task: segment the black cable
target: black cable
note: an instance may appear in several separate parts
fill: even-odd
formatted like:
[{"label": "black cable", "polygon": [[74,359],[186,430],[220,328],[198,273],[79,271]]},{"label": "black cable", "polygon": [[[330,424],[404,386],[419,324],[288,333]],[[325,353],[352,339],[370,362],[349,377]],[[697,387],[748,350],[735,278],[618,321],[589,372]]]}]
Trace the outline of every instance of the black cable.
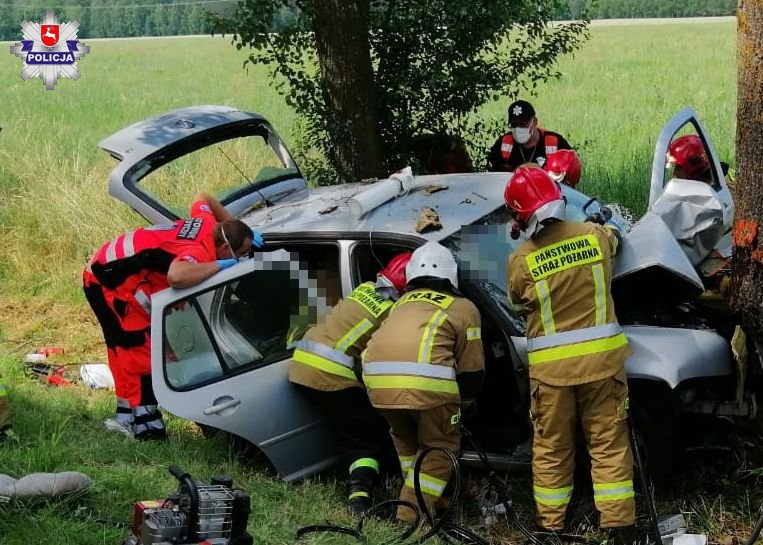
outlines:
[{"label": "black cable", "polygon": [[763,506],[761,506],[760,511],[761,511],[761,515],[758,520],[754,528],[752,533],[744,545],[753,545],[759,536],[763,528]]},{"label": "black cable", "polygon": [[651,481],[648,477],[641,458],[640,448],[640,444],[637,431],[632,416],[629,410],[628,419],[628,423],[629,435],[635,463],[639,475],[642,491],[646,497],[646,501],[649,521],[649,534],[655,545],[662,545],[662,540],[659,529],[656,508],[652,492]]}]

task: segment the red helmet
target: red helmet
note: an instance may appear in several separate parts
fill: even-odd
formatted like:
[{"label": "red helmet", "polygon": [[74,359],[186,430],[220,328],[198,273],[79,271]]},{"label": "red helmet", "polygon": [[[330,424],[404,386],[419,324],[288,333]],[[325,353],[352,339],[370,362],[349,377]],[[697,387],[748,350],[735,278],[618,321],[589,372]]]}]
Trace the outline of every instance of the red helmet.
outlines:
[{"label": "red helmet", "polygon": [[540,168],[523,166],[517,168],[507,184],[504,194],[505,205],[515,211],[519,222],[524,225],[528,225],[533,214],[541,207],[554,201],[562,199],[560,188],[557,182],[552,179],[546,171]]},{"label": "red helmet", "polygon": [[676,139],[670,144],[667,156],[667,162],[669,167],[680,167],[684,172],[686,176],[694,177],[703,174],[711,167],[708,158],[705,148],[699,136],[695,135],[685,135]]},{"label": "red helmet", "polygon": [[582,167],[581,162],[577,153],[573,150],[563,149],[550,154],[543,168],[557,182],[564,183],[574,188],[580,182]]},{"label": "red helmet", "polygon": [[407,282],[405,273],[406,267],[412,256],[412,252],[405,252],[395,256],[390,260],[385,268],[378,272],[378,276],[382,276],[390,282],[401,295],[405,288]]}]

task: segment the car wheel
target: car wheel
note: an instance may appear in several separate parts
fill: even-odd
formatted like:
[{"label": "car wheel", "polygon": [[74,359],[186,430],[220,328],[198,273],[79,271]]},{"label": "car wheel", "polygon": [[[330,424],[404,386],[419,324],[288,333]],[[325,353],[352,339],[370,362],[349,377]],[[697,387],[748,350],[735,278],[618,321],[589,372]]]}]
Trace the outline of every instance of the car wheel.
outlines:
[{"label": "car wheel", "polygon": [[672,477],[681,451],[680,413],[678,401],[669,386],[661,382],[645,380],[630,380],[629,385],[631,423],[639,437],[641,458],[647,472],[655,483],[664,483]]}]

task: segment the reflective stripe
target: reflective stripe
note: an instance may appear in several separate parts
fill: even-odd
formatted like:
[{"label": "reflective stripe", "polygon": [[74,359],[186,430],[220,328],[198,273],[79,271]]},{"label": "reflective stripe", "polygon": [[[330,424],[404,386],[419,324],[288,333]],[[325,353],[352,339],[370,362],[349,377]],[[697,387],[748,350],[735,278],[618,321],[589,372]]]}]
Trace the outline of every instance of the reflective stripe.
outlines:
[{"label": "reflective stripe", "polygon": [[415,459],[415,455],[406,456],[402,455],[399,458],[402,471],[404,476],[405,476],[408,470],[413,466]]},{"label": "reflective stripe", "polygon": [[600,326],[606,323],[607,309],[606,286],[602,264],[595,264],[592,268],[595,286],[596,323],[596,326]]},{"label": "reflective stripe", "polygon": [[448,366],[407,362],[372,362],[363,364],[363,375],[392,375],[417,376],[451,380],[455,380],[456,374],[454,368]]},{"label": "reflective stripe", "polygon": [[345,354],[331,348],[318,342],[303,339],[294,343],[295,348],[318,355],[333,362],[353,370],[354,366],[354,362],[353,359]]},{"label": "reflective stripe", "polygon": [[350,329],[335,345],[334,349],[344,353],[357,342],[360,337],[361,337],[373,327],[373,324],[368,319],[364,318]]},{"label": "reflective stripe", "polygon": [[368,390],[379,389],[408,389],[455,394],[459,394],[458,383],[454,380],[445,380],[435,379],[413,376],[384,376],[364,375],[364,383]]},{"label": "reflective stripe", "polygon": [[585,328],[576,330],[568,331],[540,337],[528,339],[527,344],[527,350],[530,352],[560,346],[581,342],[610,337],[616,335],[622,331],[619,323],[612,323],[601,326]]},{"label": "reflective stripe", "polygon": [[325,372],[353,380],[358,380],[354,372],[343,365],[318,355],[296,349],[291,359],[298,362],[315,368]]},{"label": "reflective stripe", "polygon": [[134,242],[133,240],[135,231],[129,231],[125,236],[123,240],[123,244],[124,256],[125,258],[132,257],[135,253]]},{"label": "reflective stripe", "polygon": [[632,479],[627,481],[623,481],[611,483],[602,483],[593,485],[594,491],[594,497],[595,501],[618,501],[635,497]]},{"label": "reflective stripe", "polygon": [[372,469],[378,473],[379,469],[379,465],[378,461],[372,458],[361,458],[352,463],[348,471],[351,473],[356,469],[364,467]]},{"label": "reflective stripe", "polygon": [[116,260],[116,243],[118,239],[114,239],[109,242],[106,252],[106,263],[111,262]]},{"label": "reflective stripe", "polygon": [[603,339],[599,339],[570,345],[561,346],[540,351],[528,352],[528,359],[530,365],[540,364],[568,358],[576,357],[594,354],[616,349],[628,344],[626,336],[622,333],[615,336]]},{"label": "reflective stripe", "polygon": [[481,338],[481,328],[479,327],[470,327],[472,328],[467,328],[466,335],[468,341],[473,340],[480,340]]},{"label": "reflective stripe", "polygon": [[148,314],[151,314],[151,300],[149,296],[145,292],[141,290],[137,290],[134,294],[135,299]]},{"label": "reflective stripe", "polygon": [[555,145],[551,146],[545,146],[545,148],[547,156],[551,154],[556,152],[558,149],[559,148]]},{"label": "reflective stripe", "polygon": [[434,339],[439,328],[447,317],[447,314],[441,310],[437,310],[430,319],[424,331],[419,349],[418,360],[420,363],[427,364],[430,362]]},{"label": "reflective stripe", "polygon": [[358,497],[370,497],[368,492],[366,491],[356,491],[358,492],[354,492],[349,495],[349,499],[351,500]]},{"label": "reflective stripe", "polygon": [[[439,497],[441,496],[448,482],[423,472],[419,472],[419,481],[422,492],[432,496]],[[404,485],[414,490],[414,476],[411,470],[406,478]]]},{"label": "reflective stripe", "polygon": [[571,498],[573,490],[573,486],[569,486],[556,489],[533,486],[534,497],[536,502],[544,505],[555,506],[564,505],[568,504]]},{"label": "reflective stripe", "polygon": [[545,335],[550,335],[556,333],[554,320],[551,305],[551,300],[547,282],[543,280],[535,284],[536,292],[538,296],[540,304],[541,317]]}]

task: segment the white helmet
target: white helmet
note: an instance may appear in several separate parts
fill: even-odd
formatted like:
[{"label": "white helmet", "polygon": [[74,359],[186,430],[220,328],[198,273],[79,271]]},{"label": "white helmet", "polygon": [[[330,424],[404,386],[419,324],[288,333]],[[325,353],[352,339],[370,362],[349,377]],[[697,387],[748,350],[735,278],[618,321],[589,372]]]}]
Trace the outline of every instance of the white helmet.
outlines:
[{"label": "white helmet", "polygon": [[416,278],[425,277],[434,277],[449,280],[454,287],[458,288],[458,281],[457,264],[451,252],[447,248],[436,242],[428,242],[414,251],[412,256],[406,268],[406,278],[408,283]]}]

